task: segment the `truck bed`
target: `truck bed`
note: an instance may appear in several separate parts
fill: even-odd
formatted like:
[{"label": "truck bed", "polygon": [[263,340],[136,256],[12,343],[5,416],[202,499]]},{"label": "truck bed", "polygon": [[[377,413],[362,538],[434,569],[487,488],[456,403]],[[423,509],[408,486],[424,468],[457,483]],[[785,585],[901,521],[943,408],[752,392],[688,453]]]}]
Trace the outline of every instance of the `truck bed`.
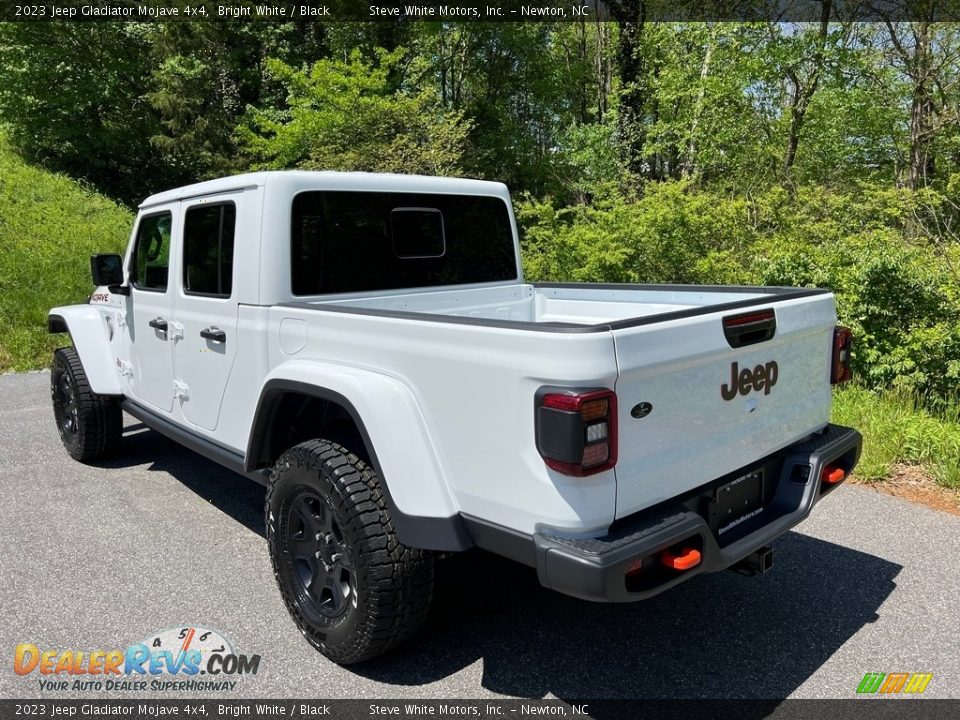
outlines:
[{"label": "truck bed", "polygon": [[771,287],[585,284],[535,283],[479,288],[387,293],[376,296],[353,297],[345,296],[302,303],[327,310],[399,317],[414,314],[421,320],[473,320],[480,324],[535,330],[568,332],[603,331],[694,316],[712,312],[745,308],[771,301],[825,294],[825,290]]},{"label": "truck bed", "polygon": [[[487,287],[306,300],[273,306],[271,326],[298,327],[309,336],[298,355],[354,364],[401,378],[415,393],[442,454],[459,508],[477,517],[515,517],[517,530],[535,513],[550,527],[599,527],[731,473],[828,425],[830,406],[830,349],[835,317],[833,296],[825,290],[755,287],[515,284]],[[615,470],[584,480],[558,476],[546,470],[533,445],[533,396],[543,386],[614,388],[618,397],[619,459]],[[775,315],[775,334],[762,340],[734,347],[725,336],[724,318],[749,315],[752,310]],[[778,364],[777,386],[723,397],[722,386],[731,384],[731,374],[768,366]],[[540,486],[520,485],[497,471],[503,461],[507,467],[523,467],[543,477]],[[278,362],[303,341],[293,341],[280,330]],[[637,420],[630,411],[640,403],[653,406],[649,419]],[[464,402],[473,408],[465,421]]]}]

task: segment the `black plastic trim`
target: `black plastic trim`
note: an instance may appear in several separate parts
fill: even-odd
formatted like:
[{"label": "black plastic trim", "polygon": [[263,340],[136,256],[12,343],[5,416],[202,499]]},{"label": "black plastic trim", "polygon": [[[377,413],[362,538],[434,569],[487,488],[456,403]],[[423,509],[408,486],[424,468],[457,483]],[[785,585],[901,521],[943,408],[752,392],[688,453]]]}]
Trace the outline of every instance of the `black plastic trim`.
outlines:
[{"label": "black plastic trim", "polygon": [[819,288],[800,288],[785,286],[712,285],[684,284],[628,283],[573,283],[551,282],[531,282],[530,285],[536,288],[612,290],[672,291],[677,292],[719,292],[745,294],[792,295],[799,292],[806,294],[829,294],[831,290]]},{"label": "black plastic trim", "polygon": [[[95,287],[105,286],[109,287],[118,286],[123,284],[123,260],[122,256],[116,253],[96,253],[91,255],[90,260],[91,277]],[[106,282],[104,278],[98,277],[97,266],[98,259],[102,257],[114,257],[118,259],[120,268],[120,281],[116,283]]]},{"label": "black plastic trim", "polygon": [[465,514],[461,514],[462,520],[476,546],[501,556],[531,567],[536,567],[536,556],[534,543],[530,535],[475,517]]},{"label": "black plastic trim", "polygon": [[[724,335],[731,348],[738,348],[771,340],[775,337],[777,324],[775,312],[772,307],[763,310],[741,313],[723,318]],[[768,312],[770,317],[756,319],[751,319]],[[751,318],[750,322],[742,322],[744,318]],[[742,324],[731,324],[735,321],[741,321]]]},{"label": "black plastic trim", "polygon": [[[856,430],[829,424],[823,431],[773,454],[782,460],[780,483],[789,492],[796,492],[794,510],[779,515],[745,535],[721,547],[703,514],[693,510],[697,502],[683,502],[676,498],[617,521],[603,537],[586,538],[566,537],[557,532],[542,531],[529,535],[472,517],[463,517],[477,546],[536,568],[539,580],[544,586],[575,597],[599,602],[626,602],[646,599],[700,573],[718,571],[732,566],[785,533],[805,518],[823,493],[820,476],[825,465],[839,461],[849,474],[859,458],[863,439]],[[698,567],[666,577],[655,585],[631,592],[627,587],[625,576],[627,567],[636,560],[649,557],[682,541],[699,547],[702,559]],[[802,481],[797,488],[792,488],[798,467],[804,469]]]},{"label": "black plastic trim", "polygon": [[62,316],[56,314],[48,315],[47,323],[48,333],[52,334],[65,333],[69,332],[68,326],[65,320]]},{"label": "black plastic trim", "polygon": [[231,470],[254,480],[262,485],[266,485],[268,473],[262,470],[249,471],[245,469],[243,456],[239,453],[200,436],[173,423],[128,398],[123,398],[120,405],[124,411],[141,421],[146,426],[199,454]]},{"label": "black plastic trim", "polygon": [[249,473],[263,467],[270,459],[263,457],[264,436],[275,420],[274,414],[280,400],[285,394],[293,393],[328,401],[337,404],[349,414],[360,434],[371,462],[381,481],[381,487],[399,540],[409,546],[438,551],[463,551],[473,546],[473,542],[459,514],[448,517],[429,517],[409,515],[399,510],[390,492],[388,479],[385,475],[368,432],[358,412],[348,399],[335,391],[301,382],[282,379],[276,379],[267,382],[262,391],[255,415],[244,463],[244,470]]},{"label": "black plastic trim", "polygon": [[279,303],[275,307],[288,308],[429,322],[555,333],[596,333],[660,323],[703,315],[749,308],[770,303],[770,295],[778,295],[777,299],[786,300],[828,294],[829,290],[817,289],[776,288],[772,287],[640,285],[550,284],[533,284],[534,288],[653,290],[698,292],[763,293],[763,297],[690,308],[623,320],[589,325],[557,322],[547,322],[543,323],[443,315],[421,312],[361,308],[332,304],[319,304],[307,302],[293,302]]}]

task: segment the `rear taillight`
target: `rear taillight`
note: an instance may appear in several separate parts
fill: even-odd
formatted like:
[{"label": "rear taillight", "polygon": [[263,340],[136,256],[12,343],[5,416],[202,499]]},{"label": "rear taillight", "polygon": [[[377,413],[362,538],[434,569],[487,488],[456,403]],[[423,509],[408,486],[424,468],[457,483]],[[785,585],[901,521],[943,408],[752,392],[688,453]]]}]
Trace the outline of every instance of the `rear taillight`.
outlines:
[{"label": "rear taillight", "polygon": [[548,467],[563,474],[575,476],[591,475],[611,468],[616,464],[617,454],[616,395],[612,390],[604,389],[579,392],[545,391],[538,394],[536,412],[536,434],[537,448]]},{"label": "rear taillight", "polygon": [[837,326],[834,330],[832,353],[831,378],[831,384],[837,384],[849,381],[852,377],[851,358],[852,332],[848,327]]}]

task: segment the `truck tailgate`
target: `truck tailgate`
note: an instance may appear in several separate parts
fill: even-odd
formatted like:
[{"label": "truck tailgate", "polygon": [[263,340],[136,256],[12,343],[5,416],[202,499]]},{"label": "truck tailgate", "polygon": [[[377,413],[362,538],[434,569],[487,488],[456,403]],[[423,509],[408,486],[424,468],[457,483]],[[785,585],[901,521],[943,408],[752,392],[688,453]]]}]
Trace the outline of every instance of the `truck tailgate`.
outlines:
[{"label": "truck tailgate", "polygon": [[[753,309],[701,314],[665,323],[651,322],[613,329],[619,374],[616,389],[618,399],[619,457],[616,469],[617,484],[616,517],[621,518],[744,467],[800,439],[828,423],[831,399],[830,372],[831,341],[835,319],[834,298],[829,293],[777,301],[775,297]],[[772,339],[733,348],[724,333],[723,318],[773,309],[777,325]]]}]

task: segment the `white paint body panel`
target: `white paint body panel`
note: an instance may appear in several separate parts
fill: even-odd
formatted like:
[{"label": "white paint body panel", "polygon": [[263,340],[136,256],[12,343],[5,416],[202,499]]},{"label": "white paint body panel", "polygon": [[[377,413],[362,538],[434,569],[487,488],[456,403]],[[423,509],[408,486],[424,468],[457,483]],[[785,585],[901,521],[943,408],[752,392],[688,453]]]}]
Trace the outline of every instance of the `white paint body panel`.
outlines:
[{"label": "white paint body panel", "polygon": [[[182,209],[199,198],[216,198],[231,192],[238,207],[233,296],[217,313],[204,314],[202,303],[174,295],[172,315],[192,333],[208,324],[229,324],[230,361],[221,368],[176,354],[172,370],[177,379],[189,367],[191,388],[207,388],[175,403],[167,419],[240,454],[246,451],[261,389],[271,379],[285,379],[323,387],[349,398],[363,420],[397,507],[406,514],[445,518],[460,512],[529,534],[544,526],[586,535],[603,533],[611,522],[748,464],[825,426],[830,412],[829,353],[835,314],[832,295],[822,294],[784,301],[776,295],[730,289],[625,287],[536,287],[523,283],[515,225],[518,272],[514,282],[293,298],[290,285],[290,203],[297,192],[322,189],[490,195],[510,202],[505,186],[481,181],[342,173],[283,172],[250,174],[168,191],[144,201],[142,213],[173,206]],[[566,477],[548,469],[534,447],[534,394],[543,386],[615,388],[619,398],[620,458],[616,468],[587,478]],[[96,376],[96,391],[126,394],[131,387],[117,373],[118,364],[137,360],[120,345],[106,343],[103,314],[139,315],[128,297],[107,305],[56,309],[69,321],[88,373]],[[720,320],[730,310],[625,327],[539,331],[529,323],[606,324],[753,298],[777,311],[777,336],[769,342],[734,350],[725,341]],[[729,379],[730,363],[752,364],[773,360],[781,364],[779,381],[773,392],[722,402],[718,388]],[[630,407],[643,400],[652,403],[654,411],[641,421],[630,417]],[[170,292],[178,292],[179,260],[170,268]],[[181,257],[181,231],[174,234],[172,257]]]},{"label": "white paint body panel", "polygon": [[[614,331],[620,372],[616,387],[619,403],[620,450],[616,471],[618,476],[617,517],[622,517],[709,482],[783,448],[828,425],[831,404],[830,351],[836,319],[831,295],[776,302],[777,334],[771,341],[736,349],[730,348],[722,332],[721,313]],[[726,402],[721,396],[721,384],[730,383],[732,362],[744,370],[773,360],[779,365],[777,383],[768,394],[758,390]],[[643,401],[651,403],[654,411],[641,421],[630,417],[631,407]]]},{"label": "white paint body panel", "polygon": [[[98,394],[117,395],[122,393],[121,381],[116,359],[120,352],[119,348],[120,340],[115,328],[111,340],[107,316],[99,307],[90,305],[78,305],[52,308],[49,313],[63,318],[67,325],[73,344],[81,358],[91,389]],[[110,322],[115,322],[112,313]]]}]

